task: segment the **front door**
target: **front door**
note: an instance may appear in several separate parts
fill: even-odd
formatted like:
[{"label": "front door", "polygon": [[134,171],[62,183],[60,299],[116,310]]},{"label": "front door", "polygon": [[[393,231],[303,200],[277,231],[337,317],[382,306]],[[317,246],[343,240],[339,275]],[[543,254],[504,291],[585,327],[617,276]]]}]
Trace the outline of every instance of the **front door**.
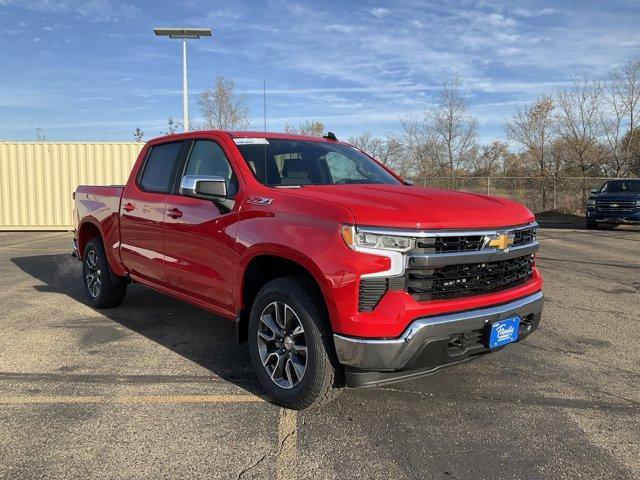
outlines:
[{"label": "front door", "polygon": [[235,242],[238,214],[238,203],[234,200],[238,193],[238,180],[222,146],[214,140],[202,139],[194,142],[180,177],[187,175],[211,175],[226,178],[228,196],[226,200],[214,201],[172,194],[167,199],[165,225],[165,268],[168,284],[176,291],[194,297],[211,305],[217,309],[233,313],[232,289],[235,259]]},{"label": "front door", "polygon": [[172,186],[178,164],[182,142],[173,142],[153,146],[147,156],[136,179],[131,178],[123,193],[120,208],[120,233],[121,239],[120,252],[123,263],[132,274],[142,279],[161,284],[165,283],[164,260],[164,226],[167,198]]}]

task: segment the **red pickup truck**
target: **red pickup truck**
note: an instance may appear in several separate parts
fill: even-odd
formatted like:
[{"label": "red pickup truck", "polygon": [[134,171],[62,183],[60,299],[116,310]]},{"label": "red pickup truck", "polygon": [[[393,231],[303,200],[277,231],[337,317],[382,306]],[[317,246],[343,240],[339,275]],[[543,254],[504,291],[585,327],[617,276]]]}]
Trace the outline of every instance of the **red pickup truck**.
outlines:
[{"label": "red pickup truck", "polygon": [[239,341],[248,340],[251,358],[260,383],[277,404],[292,408],[304,408],[331,399],[342,386],[373,386],[416,377],[489,353],[509,343],[520,341],[538,327],[542,310],[542,279],[535,265],[537,223],[529,209],[513,201],[481,195],[413,186],[361,151],[330,134],[322,138],[273,133],[201,131],[163,137],[148,142],[142,150],[125,186],[79,186],[74,194],[77,226],[74,242],[75,255],[83,261],[83,280],[89,304],[99,309],[122,304],[129,282],[137,282],[235,321]]}]

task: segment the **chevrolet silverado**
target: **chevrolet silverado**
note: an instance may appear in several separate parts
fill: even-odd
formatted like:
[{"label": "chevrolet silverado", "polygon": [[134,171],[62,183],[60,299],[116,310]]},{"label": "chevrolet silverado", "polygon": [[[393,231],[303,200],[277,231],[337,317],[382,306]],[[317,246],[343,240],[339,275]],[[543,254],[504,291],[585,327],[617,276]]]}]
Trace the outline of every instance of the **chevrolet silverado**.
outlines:
[{"label": "chevrolet silverado", "polygon": [[74,194],[77,225],[74,238],[74,253],[82,262],[84,287],[89,304],[98,309],[121,305],[130,282],[136,282],[235,321],[239,341],[247,340],[251,359],[261,386],[276,403],[289,408],[304,408],[329,401],[343,386],[360,387],[374,386],[416,377],[493,352],[525,338],[538,327],[542,310],[542,279],[535,263],[537,223],[527,207],[503,198],[414,186],[363,152],[330,134],[321,138],[276,133],[200,131],[162,137],[148,142],[142,149],[125,186],[79,186]]},{"label": "chevrolet silverado", "polygon": [[591,195],[586,204],[586,224],[589,229],[597,229],[599,225],[612,228],[622,224],[640,224],[640,179],[617,179],[605,182],[601,188],[591,190]]}]

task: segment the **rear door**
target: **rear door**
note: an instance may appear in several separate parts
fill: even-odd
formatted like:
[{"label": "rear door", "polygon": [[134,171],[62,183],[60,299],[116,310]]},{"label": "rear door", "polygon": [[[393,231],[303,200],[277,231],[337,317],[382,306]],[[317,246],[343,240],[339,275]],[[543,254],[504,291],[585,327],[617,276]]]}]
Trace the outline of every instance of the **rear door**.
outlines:
[{"label": "rear door", "polygon": [[166,282],[164,267],[164,233],[163,228],[165,217],[167,197],[172,188],[179,163],[183,141],[152,145],[136,179],[128,183],[124,191],[120,207],[120,235],[121,241],[120,252],[123,263],[133,275],[152,282],[162,284]]},{"label": "rear door", "polygon": [[235,241],[239,203],[235,200],[239,197],[238,179],[222,143],[209,138],[193,141],[189,147],[189,153],[176,182],[177,187],[183,175],[211,175],[226,178],[228,196],[226,200],[217,201],[181,196],[176,188],[173,194],[168,197],[166,206],[167,216],[165,220],[165,267],[168,285],[176,291],[191,296],[207,303],[219,310],[233,312],[232,288],[235,259]]}]

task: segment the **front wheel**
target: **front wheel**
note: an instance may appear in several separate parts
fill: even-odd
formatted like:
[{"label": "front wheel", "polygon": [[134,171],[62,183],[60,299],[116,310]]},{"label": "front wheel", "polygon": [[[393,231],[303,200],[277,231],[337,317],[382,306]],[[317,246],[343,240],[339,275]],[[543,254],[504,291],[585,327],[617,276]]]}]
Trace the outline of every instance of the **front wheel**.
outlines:
[{"label": "front wheel", "polygon": [[597,222],[592,220],[586,219],[586,223],[587,229],[594,230],[598,229],[598,224]]},{"label": "front wheel", "polygon": [[121,304],[126,296],[127,286],[126,279],[122,278],[116,277],[111,273],[107,258],[102,243],[99,239],[92,239],[87,244],[83,253],[83,280],[85,293],[90,304],[96,308],[108,308],[117,306]]},{"label": "front wheel", "polygon": [[269,396],[278,404],[286,408],[301,409],[326,403],[336,397],[344,382],[342,369],[336,358],[331,330],[322,299],[315,286],[303,277],[281,277],[268,283],[259,292],[252,306],[249,322],[249,345],[252,362],[260,383]]}]

